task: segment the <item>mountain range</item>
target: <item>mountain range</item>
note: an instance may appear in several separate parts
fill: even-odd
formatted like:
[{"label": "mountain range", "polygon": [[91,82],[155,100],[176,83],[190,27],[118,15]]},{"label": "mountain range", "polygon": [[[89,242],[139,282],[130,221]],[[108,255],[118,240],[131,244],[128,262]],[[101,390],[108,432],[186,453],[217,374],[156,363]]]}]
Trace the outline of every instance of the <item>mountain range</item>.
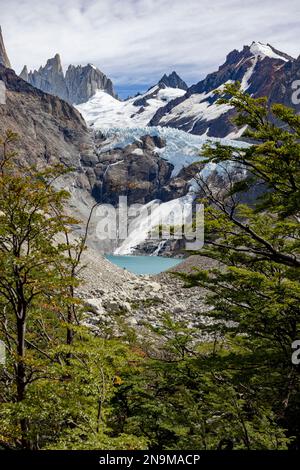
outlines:
[{"label": "mountain range", "polygon": [[[43,166],[57,161],[74,170],[60,183],[71,192],[70,209],[82,220],[87,219],[91,205],[96,201],[118,205],[118,195],[126,195],[131,203],[150,204],[158,198],[165,204],[176,199],[183,201],[190,190],[194,175],[204,167],[199,161],[202,145],[210,138],[230,139],[230,145],[242,145],[232,139],[241,139],[243,130],[237,129],[231,121],[234,113],[230,107],[216,104],[215,89],[221,89],[224,84],[239,80],[243,89],[256,97],[267,96],[270,103],[279,102],[292,106],[299,113],[300,106],[291,99],[294,82],[300,79],[300,58],[295,59],[269,45],[254,42],[240,51],[232,51],[217,71],[190,87],[174,72],[165,75],[144,93],[123,101],[119,100],[115,94],[111,80],[93,65],[79,66],[70,65],[64,74],[59,54],[47,61],[46,66],[29,73],[26,66],[19,77],[11,68],[0,29],[0,81],[4,82],[6,90],[6,103],[0,105],[0,136],[9,128],[20,134],[19,159]],[[217,169],[208,168],[210,175],[216,185],[224,184]],[[102,243],[98,250],[111,251],[112,247]],[[133,241],[125,247],[130,251],[135,246]]]},{"label": "mountain range", "polygon": [[[146,92],[135,97],[122,101],[118,99],[114,91],[112,81],[96,67],[90,64],[83,66],[70,65],[64,75],[60,58],[58,54],[37,71],[28,72],[26,65],[20,76],[32,85],[44,91],[76,105],[88,124],[95,129],[115,127],[135,127],[156,126],[176,128],[196,135],[212,137],[240,138],[243,130],[237,130],[232,121],[234,111],[228,106],[220,106],[216,104],[217,98],[215,91],[221,89],[227,83],[239,81],[242,89],[255,97],[267,96],[270,102],[281,102],[299,109],[299,105],[292,102],[293,82],[300,77],[300,58],[296,59],[268,44],[254,42],[250,45],[245,45],[241,51],[234,50],[228,54],[224,63],[215,71],[196,84],[189,87],[175,71],[168,75],[166,74]],[[2,45],[2,63],[9,62]]]},{"label": "mountain range", "polygon": [[100,89],[113,96],[115,96],[112,82],[109,78],[93,65],[89,64],[85,66],[77,65],[79,66],[70,65],[64,75],[60,55],[56,54],[54,58],[49,59],[44,67],[41,66],[38,70],[28,72],[27,66],[25,65],[20,75],[21,78],[37,88],[43,91],[57,96],[71,104],[77,104],[86,102]]},{"label": "mountain range", "polygon": [[243,51],[234,50],[228,54],[225,62],[219,67],[218,71],[212,73],[195,85],[189,87],[185,95],[169,102],[166,106],[159,109],[148,124],[179,128],[193,134],[220,137],[241,137],[241,132],[237,133],[234,125],[231,120],[233,112],[227,105],[220,106],[216,104],[218,97],[214,91],[219,90],[226,84],[237,81],[241,82],[241,89],[256,97],[268,96],[270,102],[282,102],[293,107],[292,96],[293,90],[291,83],[299,77],[300,67],[300,58],[297,60],[267,44],[263,44],[259,42],[254,42],[249,46],[244,46]]},{"label": "mountain range", "polygon": [[[293,83],[300,79],[300,57],[296,59],[276,49],[270,45],[254,41],[250,46],[246,46],[240,51],[235,50],[229,53],[224,63],[218,69],[196,84],[189,87],[174,87],[172,81],[161,80],[137,99],[131,99],[121,102],[112,100],[100,90],[87,102],[77,107],[87,121],[95,130],[107,127],[128,127],[151,126],[170,127],[182,130],[186,132],[205,137],[234,138],[240,138],[245,129],[237,129],[232,120],[234,113],[230,106],[216,104],[218,97],[215,90],[221,90],[224,85],[238,80],[241,84],[241,89],[248,92],[254,97],[266,96],[270,104],[277,102],[293,107],[299,113],[300,105],[294,102],[292,96],[294,92]],[[178,77],[176,81],[182,80],[173,72]]]}]

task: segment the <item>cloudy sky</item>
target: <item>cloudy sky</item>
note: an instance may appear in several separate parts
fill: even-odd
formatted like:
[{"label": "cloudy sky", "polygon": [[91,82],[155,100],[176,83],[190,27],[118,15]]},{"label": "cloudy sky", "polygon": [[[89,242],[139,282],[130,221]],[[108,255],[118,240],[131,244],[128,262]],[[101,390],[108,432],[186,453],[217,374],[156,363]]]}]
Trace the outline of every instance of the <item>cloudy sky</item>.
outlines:
[{"label": "cloudy sky", "polygon": [[63,65],[93,63],[114,80],[118,89],[124,92],[149,86],[157,81],[163,73],[175,70],[190,84],[198,81],[206,74],[216,69],[224,60],[227,53],[235,48],[239,49],[245,44],[249,44],[254,40],[271,43],[275,47],[295,56],[300,55],[300,0],[79,0],[0,0],[1,23],[8,53],[14,68],[18,73],[25,63],[31,68],[37,68],[57,52],[61,54]]}]

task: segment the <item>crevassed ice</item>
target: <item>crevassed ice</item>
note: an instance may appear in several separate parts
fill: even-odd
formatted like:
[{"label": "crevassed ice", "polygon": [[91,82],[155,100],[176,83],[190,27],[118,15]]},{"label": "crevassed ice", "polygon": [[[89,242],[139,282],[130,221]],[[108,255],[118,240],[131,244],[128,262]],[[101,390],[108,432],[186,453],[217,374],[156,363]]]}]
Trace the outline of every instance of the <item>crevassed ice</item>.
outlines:
[{"label": "crevassed ice", "polygon": [[156,151],[160,156],[170,162],[174,167],[172,177],[177,176],[181,169],[197,161],[201,160],[201,150],[204,144],[209,141],[214,142],[220,142],[226,145],[230,145],[236,147],[245,147],[249,144],[242,142],[224,138],[209,138],[206,136],[193,135],[181,130],[173,128],[156,126],[157,127],[123,128],[105,128],[101,129],[101,133],[106,137],[107,142],[102,148],[102,153],[115,148],[123,148],[130,144],[140,140],[142,136],[148,135],[160,137],[166,141],[166,146],[162,148],[157,148]]}]

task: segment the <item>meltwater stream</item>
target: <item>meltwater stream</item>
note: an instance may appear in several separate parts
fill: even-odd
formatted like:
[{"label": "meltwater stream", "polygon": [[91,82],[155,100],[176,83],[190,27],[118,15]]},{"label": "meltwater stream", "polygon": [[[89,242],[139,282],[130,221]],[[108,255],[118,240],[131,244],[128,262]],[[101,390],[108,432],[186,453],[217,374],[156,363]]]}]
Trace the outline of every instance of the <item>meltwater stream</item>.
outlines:
[{"label": "meltwater stream", "polygon": [[114,255],[106,255],[106,258],[112,263],[135,274],[140,275],[153,275],[158,274],[171,268],[177,265],[183,261],[181,259],[169,258],[157,256],[146,256]]}]

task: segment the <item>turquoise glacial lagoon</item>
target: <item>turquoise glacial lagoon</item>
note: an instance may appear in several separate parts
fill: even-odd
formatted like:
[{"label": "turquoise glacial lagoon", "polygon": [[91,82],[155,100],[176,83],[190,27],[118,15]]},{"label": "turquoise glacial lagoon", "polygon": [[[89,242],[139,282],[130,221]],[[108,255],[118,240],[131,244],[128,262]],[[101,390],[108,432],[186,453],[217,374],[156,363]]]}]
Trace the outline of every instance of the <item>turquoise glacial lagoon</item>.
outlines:
[{"label": "turquoise glacial lagoon", "polygon": [[182,262],[182,259],[169,258],[157,256],[141,256],[119,255],[114,255],[110,254],[105,256],[110,262],[137,275],[151,275],[158,274],[171,268],[176,266]]}]

